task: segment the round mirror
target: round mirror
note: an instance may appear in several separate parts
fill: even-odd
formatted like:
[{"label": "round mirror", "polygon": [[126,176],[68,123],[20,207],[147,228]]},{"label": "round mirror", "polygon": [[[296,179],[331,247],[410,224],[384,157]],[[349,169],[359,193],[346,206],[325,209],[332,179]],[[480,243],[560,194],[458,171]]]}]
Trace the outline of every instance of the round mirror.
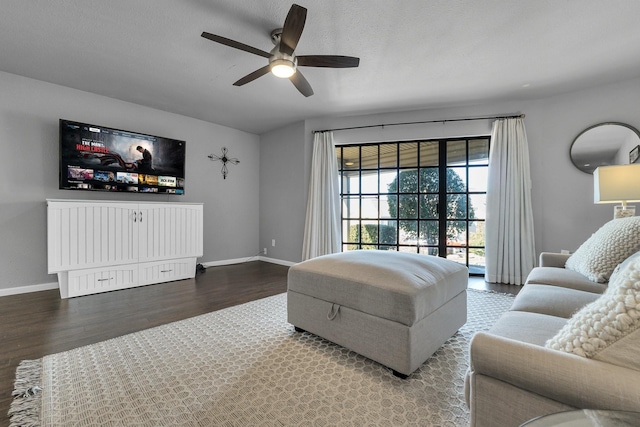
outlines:
[{"label": "round mirror", "polygon": [[626,124],[613,122],[608,122],[595,125],[586,129],[575,138],[570,149],[570,155],[572,163],[579,169],[584,172],[592,174],[595,169],[600,166],[626,164],[630,163],[629,153],[640,144],[640,132],[633,127]]}]

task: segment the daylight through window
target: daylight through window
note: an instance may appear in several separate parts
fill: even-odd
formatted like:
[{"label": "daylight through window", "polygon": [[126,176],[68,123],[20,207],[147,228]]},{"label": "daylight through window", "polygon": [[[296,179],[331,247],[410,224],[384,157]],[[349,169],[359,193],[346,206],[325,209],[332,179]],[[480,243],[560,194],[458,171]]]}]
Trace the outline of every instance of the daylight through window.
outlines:
[{"label": "daylight through window", "polygon": [[467,265],[471,274],[485,274],[485,222],[487,179],[490,137],[481,137],[349,145],[341,145],[336,148],[341,179],[342,223],[343,251],[358,249],[376,249],[420,253],[439,256]]}]

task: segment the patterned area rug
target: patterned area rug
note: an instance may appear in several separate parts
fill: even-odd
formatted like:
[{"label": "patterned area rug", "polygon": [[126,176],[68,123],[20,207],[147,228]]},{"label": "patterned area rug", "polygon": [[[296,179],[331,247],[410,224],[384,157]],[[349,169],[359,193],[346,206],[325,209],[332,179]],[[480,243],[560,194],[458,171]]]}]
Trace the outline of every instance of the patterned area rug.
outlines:
[{"label": "patterned area rug", "polygon": [[307,333],[296,333],[286,321],[286,293],[49,356],[33,361],[23,361],[17,371],[11,425],[74,426],[302,426],[396,426],[400,425],[457,426],[468,425],[468,411],[464,402],[464,377],[467,367],[468,343],[475,332],[487,330],[512,303],[513,296],[469,290],[468,295],[468,322],[430,359],[406,380],[395,378],[388,368],[332,343]]}]

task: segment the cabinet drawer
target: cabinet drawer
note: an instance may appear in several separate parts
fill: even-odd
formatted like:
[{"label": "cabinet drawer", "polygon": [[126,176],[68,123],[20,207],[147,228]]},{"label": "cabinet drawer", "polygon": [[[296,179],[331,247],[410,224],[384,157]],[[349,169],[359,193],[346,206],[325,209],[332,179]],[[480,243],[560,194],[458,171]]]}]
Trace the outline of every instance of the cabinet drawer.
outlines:
[{"label": "cabinet drawer", "polygon": [[138,264],[130,264],[117,266],[91,269],[76,270],[68,272],[68,297],[92,294],[133,287],[138,285]]},{"label": "cabinet drawer", "polygon": [[176,259],[143,263],[139,264],[139,284],[142,285],[178,280],[195,277],[196,258],[184,258],[182,259]]}]

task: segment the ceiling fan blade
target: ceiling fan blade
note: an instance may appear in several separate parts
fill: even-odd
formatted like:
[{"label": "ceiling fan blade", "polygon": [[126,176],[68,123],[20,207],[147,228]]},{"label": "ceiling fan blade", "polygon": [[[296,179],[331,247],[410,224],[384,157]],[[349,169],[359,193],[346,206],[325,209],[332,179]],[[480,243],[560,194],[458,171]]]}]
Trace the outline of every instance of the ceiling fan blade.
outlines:
[{"label": "ceiling fan blade", "polygon": [[307,9],[294,3],[290,9],[285,20],[281,36],[280,47],[280,52],[291,56],[297,45],[304,28],[306,19]]},{"label": "ceiling fan blade", "polygon": [[298,62],[298,66],[320,67],[337,68],[347,68],[358,67],[360,59],[356,57],[332,55],[305,55],[303,56],[296,56]]},{"label": "ceiling fan blade", "polygon": [[267,58],[270,58],[271,54],[269,53],[245,44],[220,36],[205,32],[201,34],[202,37],[224,45]]},{"label": "ceiling fan blade", "polygon": [[234,83],[232,84],[235,86],[241,86],[250,82],[270,72],[270,65],[267,65],[251,73],[240,79]]},{"label": "ceiling fan blade", "polygon": [[314,93],[310,85],[306,79],[298,69],[293,75],[289,78],[296,88],[306,97],[313,95]]}]

